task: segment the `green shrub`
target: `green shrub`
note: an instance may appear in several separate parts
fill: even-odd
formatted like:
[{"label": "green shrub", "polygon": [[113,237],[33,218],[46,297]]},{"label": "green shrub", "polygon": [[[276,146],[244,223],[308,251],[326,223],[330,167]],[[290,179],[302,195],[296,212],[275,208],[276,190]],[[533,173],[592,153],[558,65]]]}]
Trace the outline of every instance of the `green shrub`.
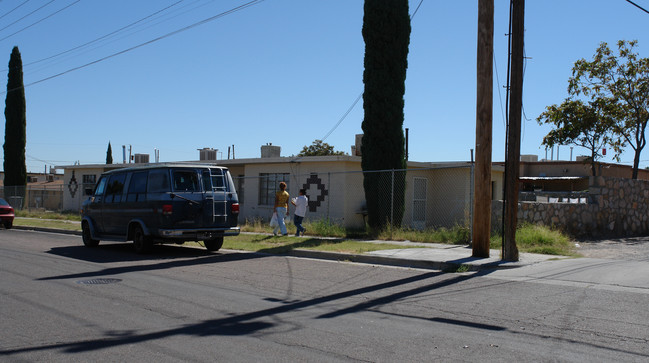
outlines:
[{"label": "green shrub", "polygon": [[[519,251],[524,252],[555,255],[574,255],[574,243],[569,237],[557,230],[545,226],[526,223],[520,226],[516,232],[516,244]],[[491,237],[491,249],[500,249],[502,246],[502,235],[495,235]]]}]

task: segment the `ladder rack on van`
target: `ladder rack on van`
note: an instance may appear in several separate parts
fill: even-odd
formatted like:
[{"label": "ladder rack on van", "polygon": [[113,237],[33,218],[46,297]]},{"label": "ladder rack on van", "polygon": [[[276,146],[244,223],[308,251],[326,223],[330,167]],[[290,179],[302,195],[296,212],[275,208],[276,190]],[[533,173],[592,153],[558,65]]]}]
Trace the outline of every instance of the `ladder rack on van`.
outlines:
[{"label": "ladder rack on van", "polygon": [[[204,171],[204,173],[209,173],[209,178],[211,190],[211,197],[207,198],[212,200],[212,223],[216,222],[217,217],[227,217],[227,193],[224,175],[221,169],[214,169],[210,168],[209,171]],[[213,173],[216,170],[218,174]]]}]

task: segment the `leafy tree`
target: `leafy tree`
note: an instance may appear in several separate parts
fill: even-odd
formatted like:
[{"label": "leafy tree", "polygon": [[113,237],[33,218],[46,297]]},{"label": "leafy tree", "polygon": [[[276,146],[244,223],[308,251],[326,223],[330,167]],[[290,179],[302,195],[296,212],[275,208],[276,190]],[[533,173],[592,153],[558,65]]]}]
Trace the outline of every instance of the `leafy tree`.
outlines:
[{"label": "leafy tree", "polygon": [[403,215],[405,191],[405,172],[400,172],[393,174],[373,171],[392,169],[404,169],[406,165],[405,156],[403,126],[404,116],[403,112],[408,49],[411,29],[407,0],[365,0],[362,34],[365,42],[365,49],[363,81],[365,86],[363,95],[364,119],[362,123],[363,134],[362,145],[362,168],[364,172],[364,186],[368,215],[368,223],[372,228],[381,229],[388,223],[399,226]]},{"label": "leafy tree", "polygon": [[344,151],[335,151],[333,146],[326,143],[321,140],[316,139],[310,146],[304,146],[302,150],[297,156],[318,156],[339,155],[345,155]]},{"label": "leafy tree", "polygon": [[111,143],[109,142],[107,150],[106,163],[107,164],[113,164],[112,150]]},{"label": "leafy tree", "polygon": [[[4,160],[4,169],[5,173],[4,182],[4,186],[25,186],[27,182],[27,175],[25,159],[26,133],[26,104],[23,80],[23,70],[21,56],[18,47],[14,47],[10,57],[8,74],[7,93],[4,112],[6,120],[5,127]],[[21,196],[22,192],[17,191]]]},{"label": "leafy tree", "polygon": [[614,55],[605,42],[601,43],[594,56],[592,61],[578,60],[573,67],[572,76],[569,80],[568,93],[573,96],[583,95],[598,103],[609,102],[606,112],[607,116],[611,117],[615,120],[612,130],[615,137],[610,141],[619,161],[619,156],[626,145],[630,145],[635,151],[632,178],[637,179],[639,165],[641,153],[646,144],[646,137],[645,132],[649,118],[649,58],[638,58],[638,54],[633,51],[638,41],[627,41],[621,40],[617,42],[618,54]]},{"label": "leafy tree", "polygon": [[601,157],[600,151],[610,140],[611,127],[614,123],[613,119],[607,115],[611,106],[611,101],[598,100],[587,104],[580,100],[566,100],[560,105],[548,106],[544,112],[536,120],[540,123],[551,124],[555,128],[544,137],[542,144],[551,147],[555,145],[568,144],[584,147],[591,151],[590,163],[591,162],[592,176],[596,176],[596,160]]}]

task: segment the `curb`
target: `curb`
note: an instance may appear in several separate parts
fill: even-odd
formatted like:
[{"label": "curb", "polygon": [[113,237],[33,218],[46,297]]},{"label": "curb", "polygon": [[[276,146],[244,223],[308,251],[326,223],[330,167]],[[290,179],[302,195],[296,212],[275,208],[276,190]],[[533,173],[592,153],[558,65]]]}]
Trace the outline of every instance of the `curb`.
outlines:
[{"label": "curb", "polygon": [[294,250],[284,255],[296,257],[319,259],[343,262],[349,262],[399,267],[425,269],[441,270],[447,272],[456,272],[460,270],[464,272],[472,272],[490,269],[505,269],[521,267],[523,265],[517,264],[508,264],[500,261],[483,263],[468,263],[444,261],[405,259],[382,256],[350,254],[344,253],[303,250],[302,250]]},{"label": "curb", "polygon": [[[344,262],[350,262],[366,264],[408,268],[439,270],[446,272],[474,272],[484,270],[503,269],[520,268],[523,264],[517,263],[509,263],[501,261],[482,262],[478,259],[463,262],[455,261],[441,261],[431,260],[409,259],[364,254],[354,254],[334,252],[306,250],[293,250],[284,254],[279,254],[259,253],[274,256],[286,256]],[[20,226],[13,226],[14,229],[65,234],[83,236],[81,231],[68,230],[42,227]]]},{"label": "curb", "polygon": [[31,231],[46,232],[54,233],[67,234],[82,236],[82,232],[80,231],[68,230],[52,228],[41,227],[23,226],[17,226],[15,225],[11,228],[15,229]]}]

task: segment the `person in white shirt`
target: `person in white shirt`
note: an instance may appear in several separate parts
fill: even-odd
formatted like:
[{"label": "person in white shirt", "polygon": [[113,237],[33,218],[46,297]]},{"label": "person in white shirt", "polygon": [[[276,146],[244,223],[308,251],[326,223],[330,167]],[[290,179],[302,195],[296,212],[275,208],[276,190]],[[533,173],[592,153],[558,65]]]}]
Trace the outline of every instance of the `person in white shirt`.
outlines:
[{"label": "person in white shirt", "polygon": [[302,225],[303,220],[305,216],[308,204],[308,199],[306,195],[306,189],[299,189],[299,196],[296,198],[292,198],[291,203],[295,206],[294,219],[294,223],[297,229],[295,236],[299,236],[301,232],[303,236],[306,229]]}]

